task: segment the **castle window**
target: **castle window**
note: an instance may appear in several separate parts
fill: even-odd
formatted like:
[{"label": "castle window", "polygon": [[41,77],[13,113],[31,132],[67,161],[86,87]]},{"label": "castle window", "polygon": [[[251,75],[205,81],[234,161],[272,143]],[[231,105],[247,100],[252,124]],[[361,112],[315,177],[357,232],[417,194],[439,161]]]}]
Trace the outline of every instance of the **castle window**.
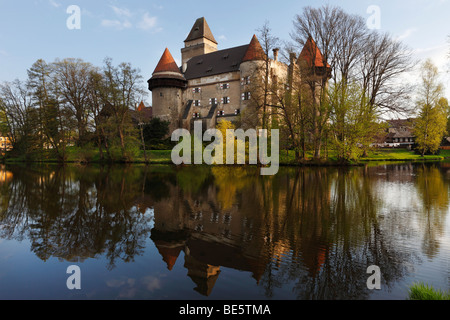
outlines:
[{"label": "castle window", "polygon": [[217,98],[212,98],[209,100],[209,104],[211,105],[213,105],[217,104]]},{"label": "castle window", "polygon": [[251,93],[249,92],[246,92],[242,93],[242,99],[243,101],[247,101],[251,99]]},{"label": "castle window", "polygon": [[193,118],[200,118],[201,117],[200,113],[193,113]]},{"label": "castle window", "polygon": [[201,101],[199,100],[195,100],[194,102],[194,106],[198,106],[197,107],[201,105]]},{"label": "castle window", "polygon": [[230,84],[228,83],[224,83],[226,84],[221,84],[220,87],[222,89],[229,89],[230,88]]},{"label": "castle window", "polygon": [[160,92],[160,97],[163,97],[164,96],[162,92]]},{"label": "castle window", "polygon": [[224,97],[221,99],[221,103],[224,104],[229,104],[230,102],[230,97]]},{"label": "castle window", "polygon": [[201,93],[201,88],[199,87],[197,88],[193,88],[193,93]]},{"label": "castle window", "polygon": [[250,76],[246,76],[248,77],[241,78],[241,84],[244,85],[249,85],[251,81],[250,80],[251,77]]},{"label": "castle window", "polygon": [[235,115],[239,115],[240,114],[240,110],[238,109],[235,110]]},{"label": "castle window", "polygon": [[220,111],[218,111],[217,115],[220,116],[224,116],[225,114],[226,113],[222,110]]}]

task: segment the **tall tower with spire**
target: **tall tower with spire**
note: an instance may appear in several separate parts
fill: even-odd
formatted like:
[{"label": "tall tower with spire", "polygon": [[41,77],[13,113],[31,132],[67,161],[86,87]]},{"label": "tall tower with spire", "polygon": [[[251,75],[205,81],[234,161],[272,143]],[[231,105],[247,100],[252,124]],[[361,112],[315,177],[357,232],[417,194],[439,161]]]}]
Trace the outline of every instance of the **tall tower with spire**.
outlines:
[{"label": "tall tower with spire", "polygon": [[197,19],[188,36],[184,42],[186,46],[181,50],[182,54],[182,62],[183,66],[193,57],[210,53],[218,51],[218,44],[212,33],[210,28],[204,17]]}]

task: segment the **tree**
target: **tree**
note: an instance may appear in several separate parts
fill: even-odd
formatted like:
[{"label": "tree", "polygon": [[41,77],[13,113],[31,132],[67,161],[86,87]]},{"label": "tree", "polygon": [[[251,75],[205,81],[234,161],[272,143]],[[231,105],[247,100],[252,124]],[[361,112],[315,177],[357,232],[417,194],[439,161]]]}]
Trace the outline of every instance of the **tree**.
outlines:
[{"label": "tree", "polygon": [[90,110],[89,114],[90,114],[93,126],[94,133],[96,138],[96,142],[99,150],[100,161],[104,161],[105,157],[103,151],[104,146],[109,156],[109,151],[105,131],[103,125],[104,116],[102,116],[102,111],[104,106],[102,98],[104,94],[105,89],[103,83],[103,76],[98,68],[94,68],[90,70],[88,89],[87,90],[88,98],[89,102],[88,106]]},{"label": "tree", "polygon": [[29,86],[25,83],[15,79],[12,83],[6,82],[0,85],[0,110],[2,126],[2,133],[6,135],[11,142],[14,152],[30,155],[32,151],[36,148],[38,132],[37,127],[37,119],[33,101],[33,96]]},{"label": "tree", "polygon": [[37,125],[40,150],[49,149],[53,150],[58,158],[63,161],[66,159],[66,149],[73,127],[72,119],[67,111],[67,106],[63,100],[59,85],[55,75],[55,71],[54,64],[49,64],[39,58],[28,71],[28,83],[33,92],[33,99],[37,110],[38,120]]},{"label": "tree", "polygon": [[[302,50],[309,41],[314,40],[322,55],[322,65],[330,64],[330,81],[344,87],[349,83],[357,83],[363,89],[362,100],[361,105],[370,105],[373,113],[380,114],[387,111],[394,112],[405,112],[408,104],[403,103],[408,97],[410,86],[405,82],[400,81],[400,77],[412,68],[411,53],[406,47],[386,34],[382,34],[375,30],[369,30],[363,18],[359,16],[346,13],[343,9],[327,5],[319,8],[306,7],[301,14],[297,15],[294,20],[294,28],[290,35],[294,42],[290,47]],[[319,73],[312,66],[309,74],[303,75],[303,82],[309,84],[311,95],[317,99],[310,99],[311,121],[309,130],[313,144],[315,158],[319,158],[322,144],[326,138],[330,112],[327,108],[328,77],[318,77]],[[317,59],[315,46],[312,46],[311,55],[313,61]]]},{"label": "tree", "polygon": [[329,92],[330,114],[330,129],[333,145],[340,161],[347,161],[358,160],[365,152],[382,128],[381,124],[377,120],[377,115],[367,102],[368,100],[362,97],[363,91],[359,85],[352,83],[340,83],[332,84]]},{"label": "tree", "polygon": [[260,72],[263,76],[263,80],[262,105],[262,129],[268,129],[268,124],[270,113],[268,109],[270,90],[269,86],[271,85],[271,66],[270,55],[271,51],[276,50],[279,42],[278,38],[272,35],[272,31],[267,20],[262,27],[258,30],[259,34],[259,38],[264,52],[264,63]]},{"label": "tree", "polygon": [[156,149],[160,146],[165,146],[166,138],[169,133],[169,129],[170,121],[163,121],[155,116],[148,124],[143,125],[143,133],[144,139],[146,144],[150,146],[151,148]]},{"label": "tree", "polygon": [[439,80],[439,74],[438,69],[434,64],[429,59],[423,63],[421,70],[421,82],[416,103],[416,107],[418,110],[418,116],[415,122],[414,129],[414,133],[416,137],[417,149],[423,157],[427,153],[435,153],[438,151],[444,135],[446,132],[446,127],[448,115],[448,101],[443,96],[444,88],[442,84]]},{"label": "tree", "polygon": [[67,103],[70,111],[75,119],[78,133],[77,145],[82,146],[87,143],[88,121],[91,111],[89,107],[90,101],[89,87],[91,74],[93,67],[90,63],[85,62],[80,59],[64,59],[60,61],[58,59],[53,63],[54,71],[53,77],[56,85],[63,99],[62,102]]},{"label": "tree", "polygon": [[106,131],[109,131],[109,135],[113,144],[117,138],[121,154],[122,161],[129,161],[132,155],[127,151],[135,149],[137,135],[131,120],[130,113],[131,107],[136,105],[140,100],[143,94],[144,90],[141,83],[142,77],[139,70],[134,68],[128,63],[122,63],[117,66],[113,66],[111,58],[106,58],[103,69],[104,87],[102,99],[105,107],[109,116],[106,123]]}]

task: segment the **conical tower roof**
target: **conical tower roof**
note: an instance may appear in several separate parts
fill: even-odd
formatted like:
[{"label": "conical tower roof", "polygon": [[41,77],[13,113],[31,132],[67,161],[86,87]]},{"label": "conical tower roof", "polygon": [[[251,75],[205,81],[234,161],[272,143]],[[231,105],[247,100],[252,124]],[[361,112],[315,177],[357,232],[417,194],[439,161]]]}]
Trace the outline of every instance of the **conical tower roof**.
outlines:
[{"label": "conical tower roof", "polygon": [[246,53],[243,58],[242,61],[243,62],[257,60],[264,60],[266,59],[266,55],[259,41],[256,36],[257,35],[253,35],[253,37],[250,43]]},{"label": "conical tower roof", "polygon": [[[311,36],[310,35],[298,59],[300,61],[305,61],[307,62],[309,66],[322,67],[324,67],[324,59],[322,54],[320,50],[315,42]],[[326,68],[330,68],[330,66],[327,62]]]},{"label": "conical tower roof", "polygon": [[149,88],[151,91],[155,88],[160,87],[165,87],[186,88],[187,82],[184,76],[177,65],[173,57],[168,49],[166,48],[158,64],[153,73],[152,78],[148,80]]},{"label": "conical tower roof", "polygon": [[204,17],[197,19],[194,25],[185,41],[186,42],[187,42],[203,38],[205,38],[217,44],[217,42],[214,37],[209,26]]},{"label": "conical tower roof", "polygon": [[181,73],[181,72],[175,61],[168,48],[166,48],[158,64],[153,73],[153,74],[157,73],[166,72],[174,72],[182,74]]}]

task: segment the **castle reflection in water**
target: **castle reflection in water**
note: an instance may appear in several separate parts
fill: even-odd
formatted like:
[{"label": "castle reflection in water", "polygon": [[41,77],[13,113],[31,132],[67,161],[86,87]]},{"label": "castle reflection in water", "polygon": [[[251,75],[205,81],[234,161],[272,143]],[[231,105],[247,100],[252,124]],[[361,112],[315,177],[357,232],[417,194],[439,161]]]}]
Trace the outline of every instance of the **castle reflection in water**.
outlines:
[{"label": "castle reflection in water", "polygon": [[[283,168],[275,177],[261,177],[257,168],[225,167],[113,166],[109,167],[43,166],[26,168],[17,166],[0,168],[0,237],[4,239],[29,239],[32,250],[43,262],[54,256],[64,261],[83,261],[104,255],[109,262],[109,268],[114,269],[118,261],[131,262],[146,251],[149,244],[154,245],[169,271],[181,263],[198,293],[209,297],[224,268],[249,273],[257,286],[263,287],[269,296],[273,287],[290,285],[297,299],[313,299],[366,298],[369,294],[363,284],[367,280],[366,269],[369,264],[383,265],[385,284],[393,283],[404,276],[417,253],[405,251],[401,244],[407,241],[425,241],[422,254],[432,257],[441,250],[438,239],[443,234],[448,206],[448,180],[445,166],[415,166],[406,164],[393,166],[350,168]],[[408,231],[416,227],[417,219],[391,203],[381,194],[393,184],[411,189],[420,201],[416,204],[418,212],[431,213],[432,234],[415,239]],[[389,214],[389,209],[398,213]]]}]

